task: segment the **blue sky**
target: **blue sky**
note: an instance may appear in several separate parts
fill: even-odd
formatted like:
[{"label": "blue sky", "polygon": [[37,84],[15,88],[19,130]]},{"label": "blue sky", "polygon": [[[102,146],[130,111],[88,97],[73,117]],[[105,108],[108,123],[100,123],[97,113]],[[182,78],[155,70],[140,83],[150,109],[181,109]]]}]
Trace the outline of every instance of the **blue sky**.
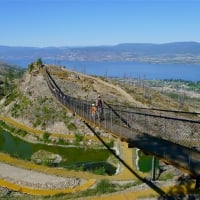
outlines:
[{"label": "blue sky", "polygon": [[85,46],[108,45],[113,45],[121,43],[164,43],[182,41],[193,41],[200,42],[200,0],[0,0],[0,45],[17,46],[30,46],[37,47],[60,46]]}]

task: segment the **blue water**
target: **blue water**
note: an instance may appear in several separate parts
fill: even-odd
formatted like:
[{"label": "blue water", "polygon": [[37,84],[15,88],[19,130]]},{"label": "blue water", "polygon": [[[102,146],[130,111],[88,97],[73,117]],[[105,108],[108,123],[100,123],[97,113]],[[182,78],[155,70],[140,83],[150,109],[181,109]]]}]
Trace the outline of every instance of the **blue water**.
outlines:
[{"label": "blue water", "polygon": [[[101,76],[108,77],[134,78],[149,79],[180,79],[192,81],[200,81],[200,64],[154,64],[150,63],[130,62],[112,62],[108,61],[96,62],[90,61],[92,62],[86,61],[63,61],[47,60],[42,59],[45,64],[54,64],[64,66],[69,69],[77,71],[85,74]],[[9,60],[8,62],[18,65],[25,68],[33,61],[28,59],[26,60]]]},{"label": "blue water", "polygon": [[194,81],[199,81],[200,79],[200,63],[199,65],[191,64],[151,64],[147,63],[129,62],[68,62],[64,61],[66,62],[61,62],[61,65],[65,66],[70,69],[84,73],[92,75],[96,75],[110,77],[121,77],[132,78],[153,79],[180,79]]}]

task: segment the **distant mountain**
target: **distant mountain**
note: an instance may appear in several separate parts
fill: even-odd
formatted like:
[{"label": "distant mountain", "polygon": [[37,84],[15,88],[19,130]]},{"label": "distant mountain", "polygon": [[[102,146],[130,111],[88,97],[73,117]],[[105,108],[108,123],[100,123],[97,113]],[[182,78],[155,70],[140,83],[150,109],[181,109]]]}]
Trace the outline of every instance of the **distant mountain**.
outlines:
[{"label": "distant mountain", "polygon": [[24,59],[35,60],[41,58],[44,60],[55,60],[82,61],[134,61],[143,62],[166,63],[200,63],[200,43],[194,42],[176,42],[174,43],[159,44],[141,43],[128,43],[120,44],[112,46],[100,46],[78,47],[48,47],[44,48],[30,47],[18,47],[0,46],[0,61],[4,60],[8,61],[14,59]]},{"label": "distant mountain", "polygon": [[175,42],[175,43],[157,44],[120,44],[116,46],[118,49],[126,51],[134,51],[138,53],[138,54],[140,53],[148,55],[152,55],[169,54],[200,54],[200,43],[194,42]]}]

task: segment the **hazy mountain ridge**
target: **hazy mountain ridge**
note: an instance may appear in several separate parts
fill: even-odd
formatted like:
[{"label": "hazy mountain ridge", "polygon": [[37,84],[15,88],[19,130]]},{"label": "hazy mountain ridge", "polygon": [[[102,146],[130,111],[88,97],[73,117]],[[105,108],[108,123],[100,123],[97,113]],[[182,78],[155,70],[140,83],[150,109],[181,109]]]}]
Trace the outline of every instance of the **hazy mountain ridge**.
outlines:
[{"label": "hazy mountain ridge", "polygon": [[40,57],[44,60],[47,59],[65,60],[74,61],[132,61],[145,62],[168,63],[200,63],[200,43],[196,42],[176,42],[172,43],[161,44],[141,43],[124,43],[112,46],[96,46],[74,47],[47,47],[43,48],[35,47],[18,47],[0,46],[0,60],[19,59],[36,59]]}]

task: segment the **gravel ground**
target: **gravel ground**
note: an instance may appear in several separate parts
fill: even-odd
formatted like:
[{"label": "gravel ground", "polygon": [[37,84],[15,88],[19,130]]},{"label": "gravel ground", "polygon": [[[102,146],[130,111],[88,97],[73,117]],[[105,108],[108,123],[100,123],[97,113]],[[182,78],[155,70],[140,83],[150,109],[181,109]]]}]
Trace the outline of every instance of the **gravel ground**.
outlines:
[{"label": "gravel ground", "polygon": [[[59,189],[73,187],[81,183],[81,179],[73,178],[68,178],[60,177],[53,175],[49,175],[31,170],[31,171],[0,162],[0,178],[3,179],[11,181],[11,182],[26,186],[37,188],[51,189],[55,189],[57,188]],[[194,194],[192,195],[179,195],[172,197],[149,198],[141,198],[141,200],[154,200],[158,199],[161,200],[196,200],[200,199],[200,195]],[[0,187],[0,199],[11,198],[15,198],[24,196],[28,199],[33,197],[23,194],[18,193],[20,192],[15,192],[11,191],[8,189]],[[149,188],[146,184],[142,184],[137,186],[135,186],[127,189],[123,192],[128,192],[139,191],[149,189]],[[153,183],[158,186],[158,187],[170,185],[175,182],[171,180],[171,181],[161,182],[157,181]],[[121,192],[117,192],[116,194],[121,194]]]},{"label": "gravel ground", "polygon": [[0,178],[17,184],[27,186],[33,188],[51,189],[55,189],[72,188],[80,184],[81,180],[77,178],[68,178],[60,177],[53,175],[49,175],[42,173],[28,170],[13,166],[4,163],[0,163]]}]

